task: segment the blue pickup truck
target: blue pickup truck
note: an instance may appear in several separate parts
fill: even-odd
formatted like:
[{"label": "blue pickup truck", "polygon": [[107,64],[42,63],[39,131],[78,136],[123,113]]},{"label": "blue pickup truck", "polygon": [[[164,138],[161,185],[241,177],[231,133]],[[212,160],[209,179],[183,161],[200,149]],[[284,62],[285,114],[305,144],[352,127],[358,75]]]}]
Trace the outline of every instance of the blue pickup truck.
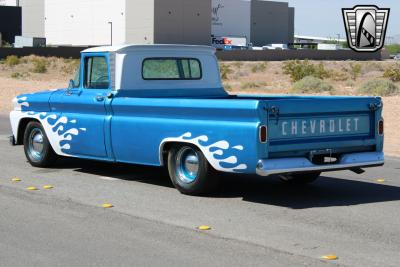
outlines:
[{"label": "blue pickup truck", "polygon": [[277,175],[285,182],[299,184],[310,183],[319,177],[322,172],[347,169],[361,174],[364,168],[384,165],[382,102],[379,97],[271,96],[228,95],[222,86],[214,48],[202,46],[163,45],[128,45],[119,46],[91,48],[82,52],[80,67],[68,88],[21,95],[14,98],[14,109],[10,114],[13,135],[9,138],[12,145],[23,145],[26,156],[31,165],[38,167],[48,167],[60,156],[64,156],[106,161],[167,167],[173,184],[182,193],[195,195],[202,194],[215,190],[220,172],[255,174],[262,176]]}]

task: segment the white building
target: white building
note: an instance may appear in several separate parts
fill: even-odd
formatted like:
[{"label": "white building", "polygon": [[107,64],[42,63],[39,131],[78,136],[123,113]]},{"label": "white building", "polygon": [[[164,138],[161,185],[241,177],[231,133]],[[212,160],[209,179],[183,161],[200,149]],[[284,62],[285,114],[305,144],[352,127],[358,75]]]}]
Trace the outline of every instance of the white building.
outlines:
[{"label": "white building", "polygon": [[22,35],[26,37],[45,37],[48,45],[106,45],[111,43],[116,44],[134,43],[138,44],[159,43],[204,44],[211,45],[211,35],[230,37],[246,37],[247,41],[259,46],[272,43],[288,43],[293,42],[294,26],[294,9],[289,7],[288,3],[259,0],[0,0],[0,4],[15,5],[19,4],[22,8]]},{"label": "white building", "polygon": [[59,45],[101,45],[110,44],[111,40],[111,24],[108,23],[112,21],[113,33],[113,43],[118,44],[123,44],[126,40],[126,18],[137,16],[137,14],[127,14],[127,10],[126,5],[129,5],[129,1],[121,0],[99,0],[95,1],[85,0],[70,0],[66,1],[60,0],[45,0],[45,33],[48,44]]},{"label": "white building", "polygon": [[48,44],[59,45],[101,45],[110,44],[112,39],[113,44],[119,44],[134,43],[139,44],[164,43],[209,44],[211,32],[210,20],[211,0],[84,0],[45,0],[45,34]]}]

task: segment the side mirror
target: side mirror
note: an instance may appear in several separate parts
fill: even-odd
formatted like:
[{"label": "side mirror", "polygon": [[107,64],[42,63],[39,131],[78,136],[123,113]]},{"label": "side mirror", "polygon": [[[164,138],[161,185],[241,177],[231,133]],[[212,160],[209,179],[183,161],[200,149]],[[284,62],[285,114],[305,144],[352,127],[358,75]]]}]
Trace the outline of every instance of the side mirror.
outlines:
[{"label": "side mirror", "polygon": [[68,89],[72,89],[75,88],[75,84],[73,79],[70,79],[69,82]]}]

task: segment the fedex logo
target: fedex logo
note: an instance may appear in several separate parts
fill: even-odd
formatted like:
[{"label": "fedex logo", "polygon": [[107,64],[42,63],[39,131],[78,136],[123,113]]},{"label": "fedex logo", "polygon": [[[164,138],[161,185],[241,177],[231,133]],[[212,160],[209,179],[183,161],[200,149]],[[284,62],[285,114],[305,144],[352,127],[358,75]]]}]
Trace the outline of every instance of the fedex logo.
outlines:
[{"label": "fedex logo", "polygon": [[232,45],[232,40],[231,40],[227,38],[221,38],[213,37],[212,40],[212,44],[219,45]]}]

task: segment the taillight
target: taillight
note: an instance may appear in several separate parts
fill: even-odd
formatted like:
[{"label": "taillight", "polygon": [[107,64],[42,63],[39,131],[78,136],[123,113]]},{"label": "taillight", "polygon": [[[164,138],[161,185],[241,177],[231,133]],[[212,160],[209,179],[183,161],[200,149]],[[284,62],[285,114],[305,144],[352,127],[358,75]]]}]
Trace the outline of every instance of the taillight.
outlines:
[{"label": "taillight", "polygon": [[384,122],[383,117],[378,123],[378,133],[379,135],[383,135],[384,133]]},{"label": "taillight", "polygon": [[267,127],[263,125],[259,127],[259,134],[260,142],[262,143],[266,143],[267,141]]}]

